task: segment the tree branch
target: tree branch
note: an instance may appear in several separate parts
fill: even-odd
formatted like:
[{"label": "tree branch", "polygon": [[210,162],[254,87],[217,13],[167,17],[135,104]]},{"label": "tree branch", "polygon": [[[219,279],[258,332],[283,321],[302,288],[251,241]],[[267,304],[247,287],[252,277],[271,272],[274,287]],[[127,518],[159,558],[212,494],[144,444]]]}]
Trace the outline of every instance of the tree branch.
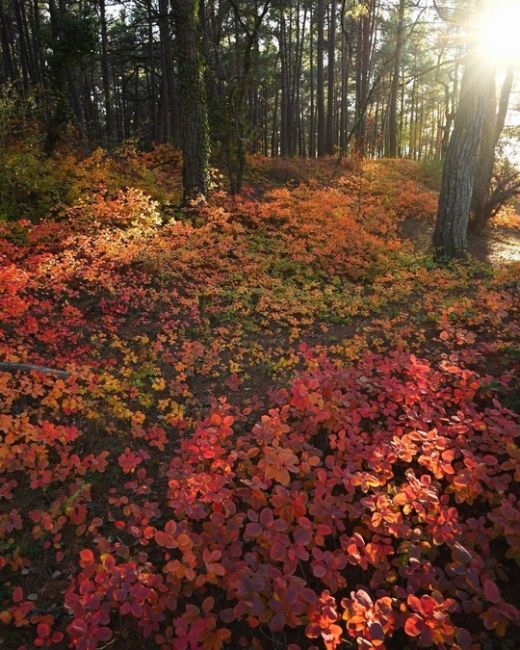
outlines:
[{"label": "tree branch", "polygon": [[45,374],[53,374],[60,378],[66,378],[70,376],[70,372],[63,370],[55,369],[39,365],[26,363],[4,362],[0,362],[0,371],[4,370],[13,372],[20,371],[30,372],[33,371]]}]

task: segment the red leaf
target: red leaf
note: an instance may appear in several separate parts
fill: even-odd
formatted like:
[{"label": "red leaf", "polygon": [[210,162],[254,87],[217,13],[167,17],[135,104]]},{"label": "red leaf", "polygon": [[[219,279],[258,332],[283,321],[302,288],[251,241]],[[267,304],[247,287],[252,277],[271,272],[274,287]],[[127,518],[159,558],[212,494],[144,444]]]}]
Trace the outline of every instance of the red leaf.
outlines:
[{"label": "red leaf", "polygon": [[37,626],[37,634],[39,638],[44,639],[48,638],[50,635],[51,629],[49,625],[44,623],[39,623]]},{"label": "red leaf", "polygon": [[294,540],[297,544],[301,546],[305,546],[312,540],[313,534],[311,529],[300,526],[293,533]]},{"label": "red leaf", "polygon": [[12,596],[12,599],[14,603],[18,603],[22,601],[23,597],[23,589],[18,586],[14,588]]},{"label": "red leaf", "polygon": [[458,628],[456,634],[456,638],[458,643],[463,650],[469,649],[472,644],[472,636],[469,631],[463,628]]},{"label": "red leaf", "polygon": [[497,604],[500,600],[500,593],[498,588],[495,582],[489,579],[485,579],[483,583],[483,589],[485,598],[492,603]]},{"label": "red leaf", "polygon": [[415,637],[420,635],[424,628],[424,621],[418,616],[414,614],[407,619],[405,623],[404,630],[408,636]]},{"label": "red leaf", "polygon": [[83,549],[80,553],[80,566],[84,567],[94,562],[94,555],[91,549]]}]

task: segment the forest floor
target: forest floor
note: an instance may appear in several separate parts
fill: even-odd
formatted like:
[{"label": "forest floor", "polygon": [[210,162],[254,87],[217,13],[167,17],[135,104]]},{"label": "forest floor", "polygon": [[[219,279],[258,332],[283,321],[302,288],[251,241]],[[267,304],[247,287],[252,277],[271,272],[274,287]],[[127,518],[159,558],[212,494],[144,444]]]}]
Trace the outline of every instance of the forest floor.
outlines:
[{"label": "forest floor", "polygon": [[436,266],[429,251],[437,194],[419,166],[409,161],[344,162],[252,161],[246,191],[234,200],[217,190],[208,205],[195,208],[189,218],[172,208],[180,180],[163,153],[161,159],[146,158],[146,185],[128,171],[120,190],[99,171],[80,202],[35,225],[24,221],[0,224],[0,362],[38,364],[63,373],[0,371],[0,645],[11,648],[39,646],[137,648],[305,648],[316,642],[331,650],[347,639],[393,649],[419,642],[423,647],[519,647],[511,626],[520,623],[520,602],[514,588],[520,556],[519,443],[520,377],[520,230],[515,215],[498,219],[488,238],[472,239],[473,258],[447,267]]}]

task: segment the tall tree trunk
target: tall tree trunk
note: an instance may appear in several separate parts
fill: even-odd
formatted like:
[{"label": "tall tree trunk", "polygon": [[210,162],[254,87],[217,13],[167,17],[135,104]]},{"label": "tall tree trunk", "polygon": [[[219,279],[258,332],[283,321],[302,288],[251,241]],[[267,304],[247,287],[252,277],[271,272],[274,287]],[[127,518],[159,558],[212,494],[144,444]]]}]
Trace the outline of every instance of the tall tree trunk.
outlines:
[{"label": "tall tree trunk", "polygon": [[307,7],[304,8],[300,27],[300,5],[298,4],[297,16],[298,26],[298,36],[297,40],[294,82],[294,119],[297,126],[297,142],[295,142],[295,154],[296,152],[296,144],[299,157],[305,157],[303,110],[302,112],[301,91],[301,83],[303,64],[303,53],[305,41],[307,17]]},{"label": "tall tree trunk", "polygon": [[[159,27],[161,51],[161,137],[164,142],[170,142],[172,133],[172,116],[171,112],[172,92],[172,62],[169,23],[168,4],[168,0],[159,0]],[[180,5],[184,4],[181,0]]]},{"label": "tall tree trunk", "polygon": [[341,70],[341,91],[340,114],[339,136],[340,140],[340,155],[346,155],[348,147],[347,139],[348,129],[348,120],[349,116],[348,109],[348,93],[351,63],[352,59],[351,30],[350,26],[348,30],[345,24],[346,17],[345,12],[346,4],[345,0],[343,0],[341,11],[342,45]]},{"label": "tall tree trunk", "polygon": [[472,51],[468,56],[465,66],[460,92],[460,99],[453,130],[444,164],[435,231],[433,240],[437,257],[450,259],[464,257],[467,250],[467,233],[473,186],[486,103],[486,78],[489,73],[479,64],[477,54]]},{"label": "tall tree trunk", "polygon": [[334,153],[335,139],[334,116],[335,77],[335,58],[336,24],[336,0],[332,0],[330,4],[330,8],[328,32],[328,72],[327,95],[327,104],[326,145],[327,153],[331,155]]},{"label": "tall tree trunk", "polygon": [[203,66],[199,40],[200,0],[177,0],[173,4],[178,50],[179,85],[182,129],[183,177],[184,203],[199,197],[207,198],[208,189],[209,141],[207,108],[203,72]]},{"label": "tall tree trunk", "polygon": [[369,85],[371,72],[372,50],[374,42],[375,20],[375,15],[378,4],[375,0],[363,0],[364,13],[358,20],[356,51],[356,113],[355,144],[357,153],[363,157],[366,152],[367,120],[369,96]]},{"label": "tall tree trunk", "polygon": [[108,42],[105,4],[105,0],[99,0],[100,14],[101,38],[101,67],[103,88],[103,92],[105,108],[105,129],[106,133],[105,137],[108,147],[112,144],[114,134],[113,129],[112,100],[111,101],[110,82],[108,55]]},{"label": "tall tree trunk", "polygon": [[155,61],[153,31],[152,0],[147,0],[147,15],[148,23],[147,27],[148,31],[147,35],[148,41],[147,45],[148,49],[149,69],[149,84],[150,106],[149,112],[151,116],[150,135],[151,142],[153,142],[157,139],[158,131],[157,97]]},{"label": "tall tree trunk", "polygon": [[[68,83],[68,67],[62,56],[57,55],[53,59],[50,68],[51,88],[53,96],[53,107],[48,121],[46,142],[45,147],[46,152],[49,153],[53,150],[59,140],[61,129],[70,120],[70,108],[67,85]],[[51,32],[53,40],[57,43],[61,38],[61,31],[62,3],[56,4],[56,0],[49,0],[49,11]]]},{"label": "tall tree trunk", "polygon": [[478,231],[485,220],[483,216],[488,199],[494,164],[496,140],[495,138],[497,110],[496,84],[494,75],[487,78],[487,85],[485,89],[486,101],[482,126],[479,151],[474,177],[470,221],[470,230]]},{"label": "tall tree trunk", "polygon": [[489,200],[495,160],[495,153],[497,145],[504,127],[514,78],[513,68],[508,68],[501,90],[499,105],[497,114],[495,78],[491,77],[489,81],[489,87],[487,92],[488,100],[482,130],[480,149],[475,175],[472,202],[472,213],[470,223],[470,230],[477,233],[482,231],[486,226],[490,217]]},{"label": "tall tree trunk", "polygon": [[29,61],[28,46],[26,39],[20,0],[14,0],[13,4],[18,28],[18,39],[19,55],[22,73],[23,83],[24,89],[28,90],[29,80],[29,71],[30,65]]},{"label": "tall tree trunk", "polygon": [[289,50],[288,45],[285,12],[284,7],[280,11],[280,33],[279,44],[281,68],[281,112],[280,135],[280,153],[282,157],[286,157],[289,152],[290,109],[289,105],[290,71]]},{"label": "tall tree trunk", "polygon": [[3,7],[3,0],[0,0],[0,24],[1,38],[3,62],[3,66],[7,77],[14,82],[16,78],[16,72],[14,60],[12,54],[11,45],[8,33],[8,17],[7,17]]},{"label": "tall tree trunk", "polygon": [[314,79],[314,36],[315,14],[311,4],[310,23],[310,30],[309,37],[310,41],[309,64],[310,89],[309,128],[308,140],[309,148],[309,158],[315,158],[316,154],[315,125],[315,102]]},{"label": "tall tree trunk", "polygon": [[30,12],[31,31],[32,35],[34,55],[35,59],[35,68],[37,75],[35,79],[36,83],[40,83],[43,81],[44,59],[41,43],[41,35],[40,16],[38,4],[38,0],[34,0],[31,7]]},{"label": "tall tree trunk", "polygon": [[317,108],[317,150],[318,156],[323,156],[326,152],[326,137],[325,116],[324,93],[324,4],[324,0],[318,0],[316,20],[317,24],[317,78],[316,82],[317,88],[317,94],[316,98]]},{"label": "tall tree trunk", "polygon": [[396,41],[396,46],[392,81],[390,90],[389,107],[389,138],[388,142],[389,146],[388,153],[388,157],[395,158],[398,154],[398,125],[397,110],[399,86],[401,66],[405,5],[405,0],[400,0],[399,4]]},{"label": "tall tree trunk", "polygon": [[277,86],[275,93],[274,108],[273,107],[272,126],[271,151],[271,156],[275,157],[279,155],[278,132],[278,112],[279,102],[280,90]]}]

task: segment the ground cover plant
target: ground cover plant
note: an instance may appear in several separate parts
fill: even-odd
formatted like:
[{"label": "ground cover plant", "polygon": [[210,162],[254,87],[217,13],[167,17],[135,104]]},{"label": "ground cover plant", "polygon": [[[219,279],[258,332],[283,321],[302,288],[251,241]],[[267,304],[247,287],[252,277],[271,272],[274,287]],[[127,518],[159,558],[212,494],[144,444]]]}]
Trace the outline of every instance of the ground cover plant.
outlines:
[{"label": "ground cover plant", "polygon": [[[37,224],[22,218],[0,225],[0,642],[8,648],[296,648],[518,648],[520,615],[517,588],[520,558],[519,443],[519,264],[504,258],[493,266],[483,258],[442,267],[402,234],[418,237],[434,220],[437,195],[423,167],[411,161],[317,162],[251,160],[244,192],[233,199],[216,188],[209,202],[182,213],[173,207],[181,183],[176,153],[164,147],[146,155],[127,150],[112,160],[99,151],[81,164],[68,203]],[[514,219],[502,215],[496,226],[515,233]]]}]

